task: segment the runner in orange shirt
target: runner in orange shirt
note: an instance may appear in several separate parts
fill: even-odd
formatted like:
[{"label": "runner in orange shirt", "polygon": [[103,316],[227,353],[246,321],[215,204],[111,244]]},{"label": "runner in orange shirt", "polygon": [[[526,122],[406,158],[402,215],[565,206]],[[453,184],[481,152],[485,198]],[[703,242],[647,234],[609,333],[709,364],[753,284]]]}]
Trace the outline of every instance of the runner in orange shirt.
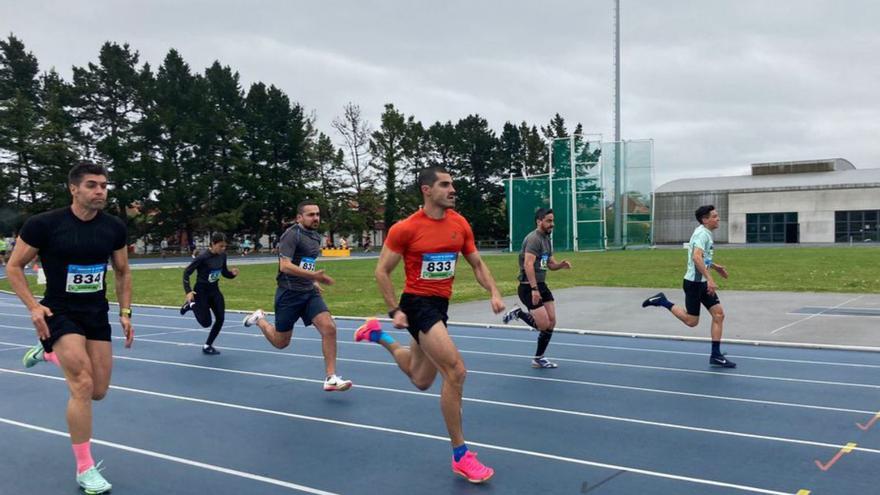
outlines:
[{"label": "runner in orange shirt", "polygon": [[[395,328],[407,328],[412,336],[409,348],[403,347],[382,329],[377,319],[370,319],[355,332],[355,341],[366,340],[379,343],[391,353],[400,368],[418,389],[425,390],[431,386],[439,372],[443,379],[441,394],[441,409],[453,447],[452,471],[475,483],[485,482],[494,474],[494,470],[482,464],[466,447],[461,422],[462,393],[466,370],[463,361],[447,330],[447,314],[459,252],[471,266],[477,280],[491,295],[491,306],[494,313],[501,313],[505,308],[501,295],[488,268],[483,262],[475,246],[473,233],[466,219],[455,211],[455,191],[450,174],[440,167],[430,167],[420,172],[418,181],[425,205],[420,210],[391,228],[380,255],[375,276]],[[405,266],[406,283],[398,304],[390,275],[402,259]]]}]

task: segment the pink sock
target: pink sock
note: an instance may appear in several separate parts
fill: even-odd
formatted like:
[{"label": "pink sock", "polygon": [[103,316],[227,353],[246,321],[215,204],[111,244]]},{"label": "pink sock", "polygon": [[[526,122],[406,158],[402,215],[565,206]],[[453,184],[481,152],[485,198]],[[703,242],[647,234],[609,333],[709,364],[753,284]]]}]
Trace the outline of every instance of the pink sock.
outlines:
[{"label": "pink sock", "polygon": [[90,441],[87,441],[79,444],[73,444],[72,447],[77,464],[77,474],[80,474],[95,465],[90,450]]},{"label": "pink sock", "polygon": [[57,355],[53,352],[45,352],[44,354],[44,358],[45,360],[54,364],[60,367],[60,364]]}]

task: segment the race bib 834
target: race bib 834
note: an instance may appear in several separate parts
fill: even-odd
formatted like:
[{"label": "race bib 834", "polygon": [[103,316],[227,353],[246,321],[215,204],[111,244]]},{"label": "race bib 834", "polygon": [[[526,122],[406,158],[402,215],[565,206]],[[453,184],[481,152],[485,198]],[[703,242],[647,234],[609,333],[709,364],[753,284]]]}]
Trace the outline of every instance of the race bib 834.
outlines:
[{"label": "race bib 834", "polygon": [[457,253],[427,253],[422,256],[421,279],[432,280],[442,280],[454,277],[455,271],[455,266],[457,258]]},{"label": "race bib 834", "polygon": [[68,265],[66,284],[66,291],[69,293],[92,293],[101,291],[103,288],[103,283],[106,270],[106,264],[92,265],[74,265]]}]

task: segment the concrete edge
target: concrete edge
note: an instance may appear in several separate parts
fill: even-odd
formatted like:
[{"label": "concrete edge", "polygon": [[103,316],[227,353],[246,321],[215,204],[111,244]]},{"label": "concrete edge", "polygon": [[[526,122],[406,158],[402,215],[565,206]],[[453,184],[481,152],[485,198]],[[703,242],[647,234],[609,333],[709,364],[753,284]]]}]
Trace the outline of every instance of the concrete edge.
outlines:
[{"label": "concrete edge", "polygon": [[[790,342],[749,340],[743,339],[723,339],[727,343],[758,346],[837,350],[871,352],[880,352],[880,347]],[[705,337],[652,334],[633,332],[621,332],[564,328],[555,328],[554,332],[582,335],[608,336],[638,338],[678,341],[703,342],[708,342],[711,340]],[[531,331],[530,327],[518,325],[504,325],[468,322],[450,321],[449,323],[454,325],[475,328],[486,328],[517,331]],[[180,309],[175,306],[144,304],[138,303],[131,306],[138,307],[162,309]],[[343,320],[352,320],[361,321],[368,317],[333,315],[334,319]],[[248,314],[252,312],[244,310],[226,309],[228,313]],[[391,318],[381,317],[376,319],[386,322],[390,322]],[[0,290],[0,293],[15,295],[12,291]],[[113,306],[118,304],[114,302],[109,303]],[[275,312],[266,311],[267,315]]]}]

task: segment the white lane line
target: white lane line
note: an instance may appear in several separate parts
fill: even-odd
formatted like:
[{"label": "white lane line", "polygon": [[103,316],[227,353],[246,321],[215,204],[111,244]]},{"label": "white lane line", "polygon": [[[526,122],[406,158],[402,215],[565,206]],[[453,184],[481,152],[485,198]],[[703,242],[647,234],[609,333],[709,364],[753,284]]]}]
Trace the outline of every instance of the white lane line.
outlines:
[{"label": "white lane line", "polygon": [[[189,459],[103,440],[92,438],[91,443],[115,449],[194,467],[273,485],[316,495],[336,495],[335,493],[281,480],[237,470],[196,461]],[[69,438],[68,433],[6,418],[0,417],[0,422],[12,426],[62,437]]]},{"label": "white lane line", "polygon": [[[526,404],[464,397],[463,401],[503,407],[530,410],[610,421],[681,430],[712,434],[788,443],[798,444],[839,449],[839,445],[821,442],[782,437],[762,435],[668,423],[564,409],[536,406]],[[115,359],[167,366],[264,378],[268,378],[299,382],[321,384],[321,380],[292,376],[225,368],[132,357],[116,356]],[[357,388],[369,390],[432,398],[440,398],[439,394],[398,389],[394,388],[357,384]],[[864,449],[868,452],[880,453],[880,450]],[[0,371],[14,372],[16,371],[0,368]]]},{"label": "white lane line", "polygon": [[[182,396],[126,387],[111,385],[113,389],[139,394],[245,411],[253,412],[313,422],[413,437],[449,443],[447,437],[424,433],[310,416],[224,402]],[[712,486],[736,489],[742,491],[772,495],[792,495],[792,492],[782,492],[755,487],[700,478],[690,477],[661,472],[604,463],[509,447],[472,441],[467,441],[470,445],[491,450],[500,451],[568,463],[617,470],[622,470],[648,476]],[[63,381],[63,378],[22,372],[0,368],[1,372],[11,372],[16,374]],[[836,446],[837,450],[845,446]]]},{"label": "white lane line", "polygon": [[[622,351],[627,352],[639,352],[694,356],[705,357],[706,353],[621,346],[573,343],[553,341],[553,347],[558,346]],[[880,369],[880,365],[825,361],[762,357],[737,354],[730,355],[742,360],[749,360],[788,363],[861,368]],[[459,339],[482,340],[528,344],[535,345],[533,340],[463,335],[451,333],[454,340]],[[134,323],[136,328],[150,328],[176,330],[199,332],[210,332],[205,329],[150,324],[139,321]],[[225,335],[236,335],[263,339],[262,334],[235,331],[226,328],[221,331]],[[407,336],[411,335],[407,331],[393,330],[386,330],[387,333]],[[294,336],[292,340],[315,341],[320,341],[320,339]],[[10,316],[30,319],[28,315],[0,313],[0,316]],[[140,314],[144,316],[164,318],[175,318],[192,319],[186,317],[172,316],[146,315]],[[346,330],[353,331],[357,327],[347,327],[337,326],[337,330]],[[358,344],[340,339],[339,343],[345,345]],[[161,333],[143,335],[143,336],[162,335]],[[118,326],[118,323],[111,320],[111,325]],[[140,335],[136,334],[136,338]]]},{"label": "white lane line", "polygon": [[[749,374],[743,373],[711,371],[634,364],[565,358],[553,358],[557,361],[602,366],[650,370],[688,374],[715,375],[745,379],[763,380],[847,387],[874,389],[880,390],[880,385],[858,383],[803,379]],[[521,359],[532,359],[533,355],[523,355],[503,353],[495,353],[482,351],[458,350],[463,354],[487,355],[488,356]],[[0,328],[4,328],[24,330],[32,330],[32,328],[4,325],[0,325]],[[180,329],[182,327],[172,327],[149,325],[143,325],[148,328]],[[368,361],[342,358],[337,358],[337,361],[348,361],[377,363]],[[163,341],[154,342],[181,345],[188,345],[188,343]],[[364,345],[359,343],[340,341],[341,344]],[[308,355],[290,354],[294,356],[313,357]],[[384,364],[394,364],[392,363],[380,363]]]},{"label": "white lane line", "polygon": [[[874,415],[876,410],[867,410],[765,400],[713,395],[662,389],[657,389],[578,380],[543,377],[468,369],[468,374],[474,374],[537,381],[603,388],[705,399],[716,401],[726,401],[814,410],[855,414],[859,415],[868,414]],[[281,356],[288,358],[303,358],[319,360],[323,360],[323,356],[299,354],[284,352],[252,349],[224,346],[218,346],[217,349]],[[384,361],[376,361],[345,358],[339,358],[336,360],[364,364],[396,367],[395,363]],[[201,347],[201,344],[157,340],[143,339],[144,342],[182,347]],[[14,345],[20,348],[27,348],[31,346],[23,344],[0,342],[0,344]],[[320,380],[302,379],[306,381],[320,382]],[[121,336],[114,339],[123,340]],[[401,393],[417,393],[407,391]],[[123,357],[117,355],[113,357]]]},{"label": "white lane line", "polygon": [[855,297],[833,307],[828,308],[816,314],[810,315],[805,318],[796,321],[785,325],[778,328],[770,332],[770,335],[773,335],[780,331],[784,329],[789,328],[797,324],[811,319],[821,315],[826,312],[840,307],[864,297],[864,294],[859,296]]},{"label": "white lane line", "polygon": [[171,331],[154,333],[144,334],[136,334],[136,339],[147,337],[151,337],[164,335],[181,334],[181,333],[198,332],[202,330],[190,329],[184,329],[186,330]]}]

